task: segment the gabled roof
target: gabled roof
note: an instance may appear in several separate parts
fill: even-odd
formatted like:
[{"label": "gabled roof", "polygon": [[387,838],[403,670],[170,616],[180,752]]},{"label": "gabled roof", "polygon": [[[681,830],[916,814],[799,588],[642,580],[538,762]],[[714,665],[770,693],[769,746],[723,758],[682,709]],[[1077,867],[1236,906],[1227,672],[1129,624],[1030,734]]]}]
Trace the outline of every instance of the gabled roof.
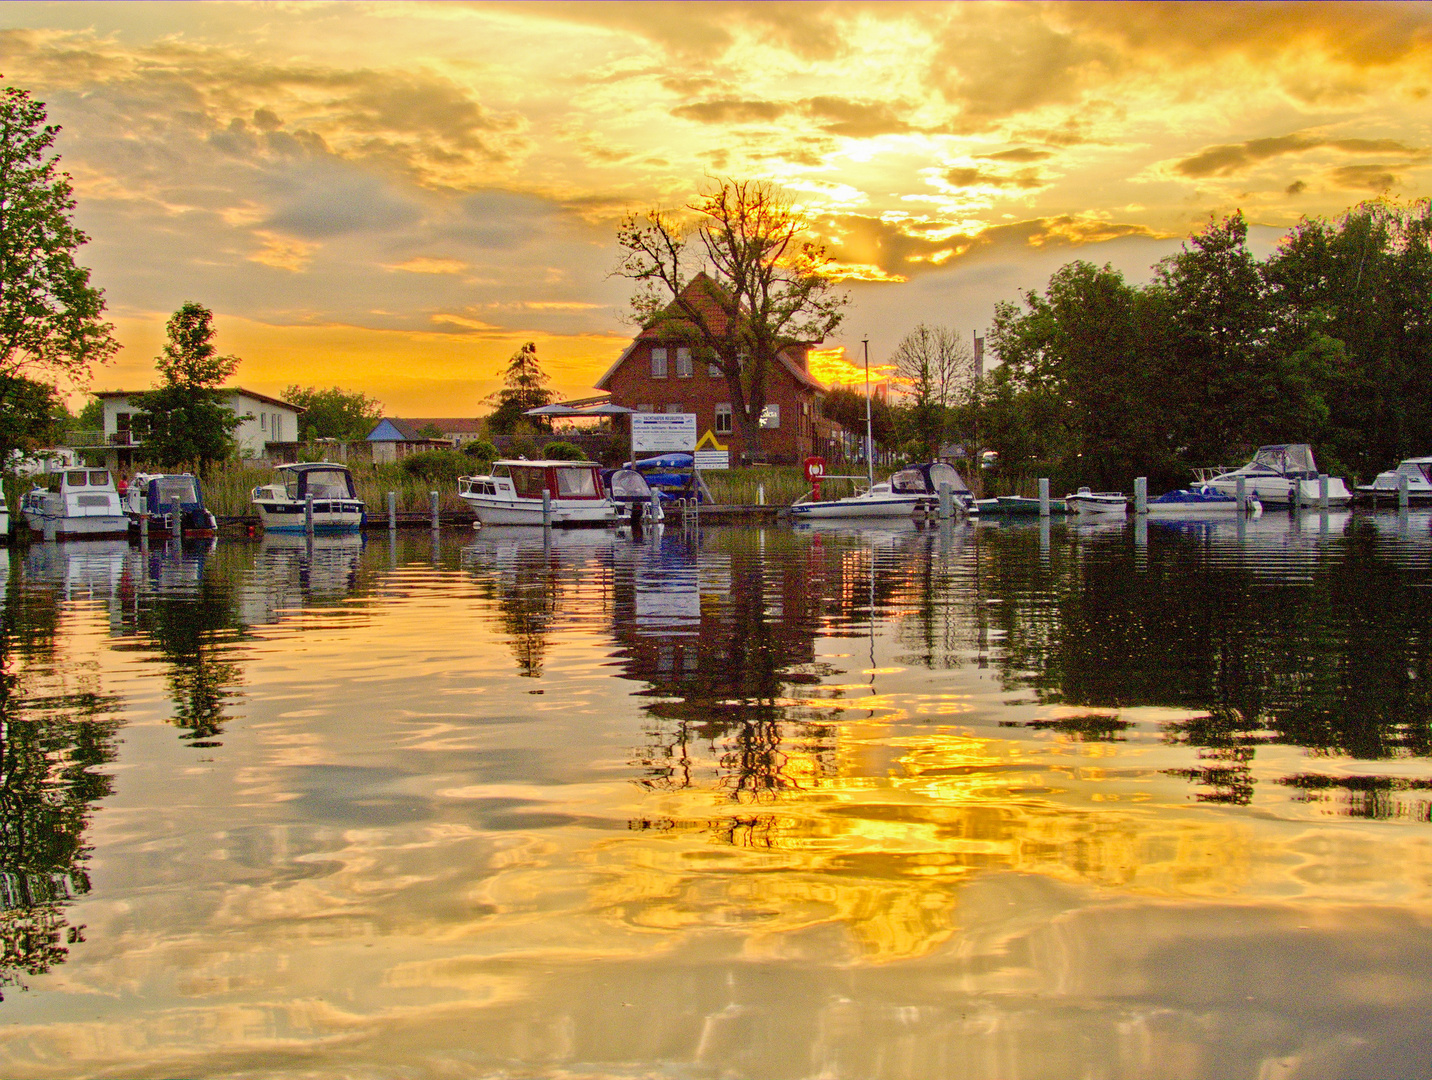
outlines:
[{"label": "gabled roof", "polygon": [[[300,414],[307,411],[305,408],[283,400],[239,387],[217,387],[218,393],[241,395],[263,403],[283,407]],[[115,391],[92,391],[93,396],[100,399],[117,399],[132,398],[152,391],[148,390]]]},{"label": "gabled roof", "polygon": [[[641,342],[658,342],[672,339],[669,330],[662,330],[673,322],[686,322],[677,300],[673,299],[658,318],[640,332],[593,386],[600,390],[608,390],[610,379],[630,357]],[[719,334],[727,325],[727,314],[712,295],[712,291],[719,291],[723,288],[703,271],[697,274],[681,291],[681,298],[701,312],[710,327]],[[778,353],[777,360],[791,375],[798,384],[819,392],[824,392],[826,388],[786,354],[784,349]]]},{"label": "gabled roof", "polygon": [[[461,435],[465,434],[476,435],[483,434],[484,428],[482,422],[472,418],[394,418],[386,417],[381,419],[372,431],[365,437],[369,441],[428,441],[429,437],[418,433],[431,425],[446,435],[450,434]],[[386,427],[391,428],[391,434],[382,430]],[[398,439],[391,438],[394,433]]]}]

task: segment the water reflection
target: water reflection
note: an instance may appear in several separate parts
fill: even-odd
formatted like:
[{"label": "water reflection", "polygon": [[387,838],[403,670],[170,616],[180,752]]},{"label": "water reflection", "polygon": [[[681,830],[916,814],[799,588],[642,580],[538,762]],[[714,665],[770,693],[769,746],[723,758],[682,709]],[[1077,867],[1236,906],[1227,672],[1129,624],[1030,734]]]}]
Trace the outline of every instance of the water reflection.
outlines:
[{"label": "water reflection", "polygon": [[34,549],[11,564],[2,623],[6,965],[41,993],[10,995],[0,1057],[10,1075],[302,1073],[767,1076],[1347,1075],[1422,1070],[1432,920],[1426,670],[1432,540],[1426,516],[1305,515],[1190,526],[1062,523],[848,529],[717,529],[542,534],[523,530],[229,543],[210,549]]}]

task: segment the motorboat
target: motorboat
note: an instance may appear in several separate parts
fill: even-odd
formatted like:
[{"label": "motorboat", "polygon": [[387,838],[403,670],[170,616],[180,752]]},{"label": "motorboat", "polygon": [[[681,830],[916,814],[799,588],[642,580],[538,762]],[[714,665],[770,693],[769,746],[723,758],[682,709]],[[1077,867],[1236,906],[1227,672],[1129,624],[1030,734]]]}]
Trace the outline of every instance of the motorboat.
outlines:
[{"label": "motorboat", "polygon": [[10,516],[8,506],[3,488],[3,486],[0,486],[0,543],[8,542],[10,530]]},{"label": "motorboat", "polygon": [[596,463],[558,460],[501,460],[494,463],[489,474],[459,477],[457,493],[473,512],[480,525],[575,526],[607,526],[615,524],[619,517],[618,505],[608,496],[602,482],[600,466]]},{"label": "motorboat", "polygon": [[695,455],[689,452],[671,452],[649,458],[645,458],[628,463],[627,467],[641,474],[652,491],[656,492],[663,502],[673,502],[681,500],[703,504],[714,501],[710,493],[695,466]]},{"label": "motorboat", "polygon": [[139,473],[132,478],[122,499],[122,504],[132,530],[140,530],[144,521],[148,520],[150,529],[162,533],[172,534],[174,530],[174,505],[178,503],[182,538],[207,538],[217,535],[216,517],[204,505],[200,480],[192,474],[149,474]]},{"label": "motorboat", "polygon": [[94,538],[127,537],[129,522],[122,509],[114,478],[108,469],[71,468],[51,473],[22,497],[21,510],[33,531],[49,538]]},{"label": "motorboat", "polygon": [[1359,497],[1369,497],[1375,502],[1383,501],[1394,502],[1398,501],[1400,485],[1405,477],[1409,502],[1425,504],[1432,503],[1432,456],[1404,459],[1395,469],[1379,473],[1371,484],[1357,486],[1356,493]]},{"label": "motorboat", "polygon": [[898,471],[890,478],[891,489],[897,494],[914,494],[920,496],[927,511],[938,511],[941,487],[946,486],[950,488],[955,507],[967,514],[976,512],[976,500],[960,473],[952,466],[945,462],[935,461],[914,465]]},{"label": "motorboat", "polygon": [[[1199,470],[1200,486],[1206,486],[1229,496],[1236,496],[1239,479],[1243,481],[1246,495],[1254,496],[1264,505],[1317,504],[1320,500],[1320,477],[1309,444],[1278,444],[1259,447],[1252,460],[1237,470]],[[1327,481],[1328,500],[1330,504],[1345,504],[1351,501],[1351,494],[1342,479],[1329,477]]]},{"label": "motorboat", "polygon": [[[896,492],[888,481],[871,484],[851,495],[834,499],[811,499],[812,492],[808,492],[789,506],[789,513],[793,519],[880,518],[912,517],[917,507],[923,506],[928,496],[917,494]],[[825,477],[826,482],[841,477]]]},{"label": "motorboat", "polygon": [[345,465],[328,462],[282,464],[276,467],[274,480],[270,484],[257,487],[252,491],[252,502],[257,507],[265,532],[307,532],[309,525],[309,505],[313,532],[329,533],[349,532],[361,529],[365,516],[366,505],[357,496],[351,472]]},{"label": "motorboat", "polygon": [[1245,500],[1246,504],[1242,509],[1236,496],[1227,494],[1205,485],[1199,487],[1171,491],[1147,501],[1146,507],[1148,515],[1159,517],[1199,517],[1207,515],[1220,515],[1235,514],[1241,510],[1254,515],[1261,513],[1262,505],[1258,498],[1248,493]]},{"label": "motorboat", "polygon": [[657,522],[663,521],[665,516],[661,499],[655,493],[643,473],[631,468],[603,469],[601,475],[603,484],[608,496],[628,519],[634,522],[644,518]]},{"label": "motorboat", "polygon": [[[1041,499],[1024,496],[1000,496],[995,498],[978,501],[977,506],[981,514],[993,516],[1008,515],[1013,516],[1040,515],[1042,511]],[[1063,515],[1069,511],[1063,499],[1050,498],[1047,503],[1049,515]]]},{"label": "motorboat", "polygon": [[1066,496],[1064,501],[1069,512],[1080,514],[1107,514],[1114,513],[1123,514],[1127,512],[1127,500],[1123,492],[1093,492],[1088,486],[1082,486],[1073,494]]}]

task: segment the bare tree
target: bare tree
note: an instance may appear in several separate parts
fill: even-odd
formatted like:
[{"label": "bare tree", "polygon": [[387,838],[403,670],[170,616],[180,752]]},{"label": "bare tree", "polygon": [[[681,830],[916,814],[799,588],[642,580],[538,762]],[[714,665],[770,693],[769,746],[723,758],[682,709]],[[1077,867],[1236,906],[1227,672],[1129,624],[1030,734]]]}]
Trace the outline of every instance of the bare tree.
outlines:
[{"label": "bare tree", "polygon": [[644,329],[654,328],[691,348],[695,361],[715,365],[725,378],[732,396],[733,413],[748,452],[760,453],[761,417],[767,403],[766,377],[783,349],[821,342],[840,324],[848,297],[836,289],[825,248],[806,238],[810,222],[773,186],[765,182],[726,180],[685,208],[687,215],[657,209],[627,215],[617,237],[625,252],[616,272],[641,283],[631,302],[634,316]]},{"label": "bare tree", "polygon": [[956,331],[945,327],[920,324],[901,341],[892,357],[902,387],[901,392],[910,406],[918,438],[925,444],[927,460],[933,460],[938,455],[950,409],[968,402],[974,387],[975,369],[973,352]]}]

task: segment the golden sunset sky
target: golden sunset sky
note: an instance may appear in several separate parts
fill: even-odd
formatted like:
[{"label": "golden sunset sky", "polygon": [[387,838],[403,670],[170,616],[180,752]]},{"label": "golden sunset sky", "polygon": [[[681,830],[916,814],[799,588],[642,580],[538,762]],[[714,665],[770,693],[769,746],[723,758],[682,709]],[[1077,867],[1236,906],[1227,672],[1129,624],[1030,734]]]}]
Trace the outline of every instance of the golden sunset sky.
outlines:
[{"label": "golden sunset sky", "polygon": [[582,396],[625,345],[630,282],[614,277],[616,228],[624,211],[685,203],[710,176],[771,179],[803,204],[848,275],[852,306],[832,345],[858,358],[864,336],[878,365],[920,321],[971,331],[989,326],[995,303],[1043,286],[1052,270],[1074,258],[1112,264],[1136,281],[1213,215],[1244,211],[1260,255],[1304,215],[1335,216],[1365,198],[1417,199],[1432,192],[1432,4],[692,3],[16,3],[0,5],[0,75],[48,104],[90,243],[83,251],[126,349],[92,383],[98,389],[148,387],[167,316],[189,299],[214,309],[221,348],[245,358],[235,382],[271,394],[292,383],[364,390],[397,416],[477,416],[512,351],[533,339],[560,396]]}]

